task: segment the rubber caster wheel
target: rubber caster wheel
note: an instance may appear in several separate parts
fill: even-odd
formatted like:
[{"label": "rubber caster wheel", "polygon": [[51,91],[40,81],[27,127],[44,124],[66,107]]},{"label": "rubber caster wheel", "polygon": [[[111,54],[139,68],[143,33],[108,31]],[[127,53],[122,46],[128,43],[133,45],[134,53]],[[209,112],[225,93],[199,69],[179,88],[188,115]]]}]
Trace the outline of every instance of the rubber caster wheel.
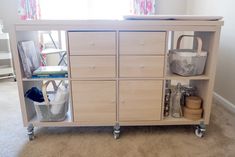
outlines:
[{"label": "rubber caster wheel", "polygon": [[114,140],[115,139],[119,139],[120,135],[120,127],[118,123],[117,122],[113,129]]},{"label": "rubber caster wheel", "polygon": [[200,138],[202,138],[204,135],[206,130],[204,126],[203,127],[197,126],[195,130],[195,135]]},{"label": "rubber caster wheel", "polygon": [[119,139],[120,135],[120,132],[118,133],[114,131],[113,136],[114,134],[114,139]]},{"label": "rubber caster wheel", "polygon": [[202,138],[204,135],[205,134],[201,131],[199,130],[201,129],[195,129],[195,135],[200,138]]},{"label": "rubber caster wheel", "polygon": [[29,139],[29,141],[31,141],[35,139],[34,130],[34,126],[31,124],[30,123],[27,129],[28,134],[27,132]]},{"label": "rubber caster wheel", "polygon": [[28,135],[29,137],[29,141],[31,141],[35,139],[35,136],[33,135]]}]

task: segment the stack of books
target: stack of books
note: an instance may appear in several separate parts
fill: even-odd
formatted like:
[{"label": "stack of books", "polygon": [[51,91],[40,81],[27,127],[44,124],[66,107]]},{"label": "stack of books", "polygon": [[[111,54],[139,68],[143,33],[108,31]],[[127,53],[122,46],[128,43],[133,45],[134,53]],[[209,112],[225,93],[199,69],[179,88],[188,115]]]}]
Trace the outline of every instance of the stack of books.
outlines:
[{"label": "stack of books", "polygon": [[68,73],[67,68],[66,66],[42,66],[40,67],[34,71],[33,70],[32,78],[66,78],[68,77]]}]

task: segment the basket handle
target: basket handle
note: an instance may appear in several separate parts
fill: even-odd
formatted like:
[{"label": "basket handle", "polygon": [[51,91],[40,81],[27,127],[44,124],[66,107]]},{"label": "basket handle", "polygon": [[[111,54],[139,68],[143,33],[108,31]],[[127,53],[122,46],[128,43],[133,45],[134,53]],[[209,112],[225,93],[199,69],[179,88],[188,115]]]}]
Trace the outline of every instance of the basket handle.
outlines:
[{"label": "basket handle", "polygon": [[183,37],[191,37],[195,39],[197,39],[197,53],[200,54],[202,50],[202,39],[199,37],[192,35],[182,35],[178,38],[177,43],[177,47],[175,48],[180,49],[181,42]]},{"label": "basket handle", "polygon": [[55,81],[53,80],[48,80],[47,82],[43,83],[42,88],[43,97],[46,104],[46,105],[50,105],[49,100],[47,96],[47,88],[50,82],[51,83],[52,83],[54,90],[55,91],[57,91],[58,88]]}]

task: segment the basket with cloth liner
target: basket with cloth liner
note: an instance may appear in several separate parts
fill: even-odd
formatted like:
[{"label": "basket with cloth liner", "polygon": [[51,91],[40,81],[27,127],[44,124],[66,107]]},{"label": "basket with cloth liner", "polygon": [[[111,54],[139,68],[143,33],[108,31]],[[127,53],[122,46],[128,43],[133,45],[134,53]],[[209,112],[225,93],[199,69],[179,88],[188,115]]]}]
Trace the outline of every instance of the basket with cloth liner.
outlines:
[{"label": "basket with cloth liner", "polygon": [[[62,121],[66,118],[67,110],[68,112],[69,95],[68,88],[62,85],[61,86],[62,82],[60,82],[57,86],[56,83],[54,80],[49,80],[42,85],[42,92],[44,100],[44,102],[38,102],[34,101],[35,108],[38,120],[43,121]],[[51,82],[53,86],[53,91],[49,92],[47,92],[48,85],[50,84]]]},{"label": "basket with cloth liner", "polygon": [[[182,76],[192,76],[199,75],[203,74],[206,62],[207,57],[207,53],[206,51],[202,51],[202,39],[199,37],[192,35],[182,35],[178,38],[177,42],[177,46],[176,49],[170,50],[169,53],[169,63],[171,72]],[[182,49],[180,48],[181,42],[183,37],[188,37],[196,39],[197,43],[197,48],[195,49]]]}]

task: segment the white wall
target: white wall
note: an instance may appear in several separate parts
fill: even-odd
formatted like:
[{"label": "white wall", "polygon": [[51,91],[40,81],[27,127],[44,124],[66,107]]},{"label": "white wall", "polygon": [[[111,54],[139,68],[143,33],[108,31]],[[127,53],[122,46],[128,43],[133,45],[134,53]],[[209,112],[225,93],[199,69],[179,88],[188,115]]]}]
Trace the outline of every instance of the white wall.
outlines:
[{"label": "white wall", "polygon": [[187,9],[187,0],[156,0],[157,10],[156,9],[157,14],[185,14]]},{"label": "white wall", "polygon": [[225,25],[222,28],[220,46],[219,54],[218,59],[217,70],[215,84],[215,92],[217,93],[235,105],[235,69],[234,71],[235,65],[235,28],[234,30],[235,22],[235,11],[234,7],[235,5],[235,1],[229,0],[220,1],[218,0],[188,0],[187,7],[187,13],[189,14],[193,14],[216,15],[220,15],[224,16]]},{"label": "white wall", "polygon": [[1,0],[0,3],[0,19],[4,20],[3,21],[4,27],[5,32],[10,32],[10,29],[13,29],[13,24],[18,22],[20,21],[17,13],[18,4],[18,0]]},{"label": "white wall", "polygon": [[[5,30],[9,32],[13,25],[14,24],[20,21],[19,17],[17,13],[18,5],[18,0],[1,0],[0,3],[0,19],[2,19],[4,23],[5,29]],[[187,0],[156,0],[157,8],[157,14],[185,14],[186,12],[187,4]]]}]

